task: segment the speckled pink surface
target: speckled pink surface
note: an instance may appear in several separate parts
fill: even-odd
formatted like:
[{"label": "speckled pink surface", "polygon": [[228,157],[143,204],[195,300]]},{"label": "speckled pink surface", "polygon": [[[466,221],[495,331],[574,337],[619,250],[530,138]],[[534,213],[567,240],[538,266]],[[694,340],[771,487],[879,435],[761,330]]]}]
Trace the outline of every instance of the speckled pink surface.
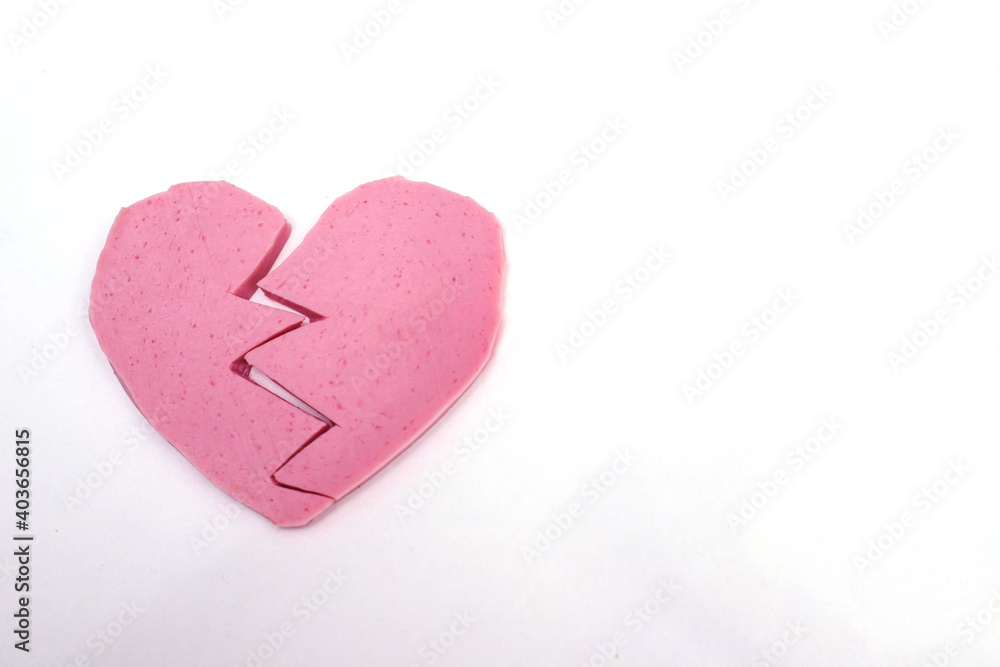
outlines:
[{"label": "speckled pink surface", "polygon": [[[181,184],[120,211],[101,254],[91,293],[90,317],[98,340],[126,391],[155,428],[220,489],[282,526],[302,525],[371,477],[427,430],[471,384],[491,357],[500,327],[505,260],[501,232],[494,216],[471,200],[437,187],[396,177],[367,184],[336,200],[283,263],[267,274],[290,231],[280,211],[234,186],[220,182]],[[335,424],[330,426],[252,382],[248,376],[251,364]],[[306,316],[247,301],[259,283],[266,294]]]}]

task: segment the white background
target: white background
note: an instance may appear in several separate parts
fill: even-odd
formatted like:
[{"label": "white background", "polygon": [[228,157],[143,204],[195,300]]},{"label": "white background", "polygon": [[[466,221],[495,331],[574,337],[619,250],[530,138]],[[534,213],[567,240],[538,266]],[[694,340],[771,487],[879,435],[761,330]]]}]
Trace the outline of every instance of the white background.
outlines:
[{"label": "white background", "polygon": [[[68,2],[47,19],[33,0],[7,0],[0,15],[0,337],[0,544],[13,536],[14,429],[33,431],[32,653],[13,650],[13,557],[0,547],[0,665],[583,665],[925,665],[993,666],[1000,660],[1000,620],[988,608],[1000,584],[997,413],[1000,366],[1000,287],[976,276],[1000,248],[997,218],[998,4],[984,0],[926,3],[887,35],[892,1],[703,0],[679,3],[592,0],[552,27],[549,2],[408,1],[350,62],[342,49],[386,2],[248,1],[222,14],[211,0]],[[472,389],[407,453],[307,528],[282,531],[248,509],[229,519],[230,501],[149,428],[119,386],[88,324],[85,305],[98,254],[118,209],[183,181],[204,180],[237,162],[231,181],[281,209],[294,227],[291,249],[336,196],[396,169],[439,126],[447,137],[411,176],[473,197],[502,220],[509,259],[504,330],[497,356]],[[860,236],[844,229],[897,178],[906,191]],[[778,149],[725,202],[718,187],[771,137]],[[242,145],[284,107],[295,119],[252,158]],[[454,447],[483,427],[492,408],[509,417],[469,461]],[[573,182],[526,225],[516,219],[564,168]],[[947,321],[901,366],[890,358],[941,308]],[[490,75],[500,86],[459,125],[445,117]],[[908,167],[947,127],[959,137],[914,181]],[[457,470],[409,517],[398,509],[449,461]],[[579,156],[610,118],[628,126],[594,161]],[[795,303],[754,340],[748,332],[781,290]],[[807,463],[795,457],[826,419],[844,425]],[[635,460],[596,496],[588,484],[620,454]],[[673,257],[651,276],[639,270],[654,247]],[[702,370],[718,378],[692,401],[683,392]],[[584,325],[607,298],[617,307],[600,328]],[[968,470],[938,483],[934,502],[916,499],[952,466]],[[631,275],[649,279],[627,301],[617,282]],[[711,364],[735,341],[744,351],[724,370]],[[86,157],[67,173],[54,165],[82,144]],[[92,151],[84,143],[106,117],[113,128]],[[590,336],[571,355],[557,351],[581,327]],[[677,65],[691,38],[706,44],[691,63]],[[583,512],[564,530],[554,520],[575,502]],[[321,592],[329,571],[347,578],[332,595]],[[284,624],[292,630],[275,653],[266,642]],[[781,119],[797,110],[804,120],[790,137]],[[669,603],[656,601],[662,582],[678,589]],[[804,109],[814,86],[832,97]],[[304,619],[303,597],[324,601]],[[123,118],[121,95],[138,100]]]}]

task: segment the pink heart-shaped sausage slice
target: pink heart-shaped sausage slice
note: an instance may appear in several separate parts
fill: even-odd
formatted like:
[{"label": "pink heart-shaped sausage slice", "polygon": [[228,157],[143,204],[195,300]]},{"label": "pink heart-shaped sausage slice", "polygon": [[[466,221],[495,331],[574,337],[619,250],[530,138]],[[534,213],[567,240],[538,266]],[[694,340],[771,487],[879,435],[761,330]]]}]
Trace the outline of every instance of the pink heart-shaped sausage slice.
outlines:
[{"label": "pink heart-shaped sausage slice", "polygon": [[[396,177],[364,185],[335,201],[288,259],[268,275],[290,229],[278,210],[234,186],[221,182],[181,184],[120,211],[101,254],[91,293],[90,318],[102,348],[130,397],[158,431],[223,491],[282,526],[302,525],[372,476],[427,430],[473,382],[492,355],[500,326],[505,257],[497,218],[471,200],[437,187]],[[249,380],[252,365],[327,419],[320,420]],[[310,318],[247,300],[259,284],[266,294]]]}]

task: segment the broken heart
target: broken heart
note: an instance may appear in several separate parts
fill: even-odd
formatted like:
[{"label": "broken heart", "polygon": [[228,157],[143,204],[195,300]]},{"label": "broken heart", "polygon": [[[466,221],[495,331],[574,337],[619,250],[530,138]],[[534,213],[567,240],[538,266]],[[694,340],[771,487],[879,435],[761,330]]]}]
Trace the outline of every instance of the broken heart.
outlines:
[{"label": "broken heart", "polygon": [[[226,182],[183,183],[122,210],[115,220],[98,263],[91,294],[90,319],[101,346],[128,395],[159,432],[221,490],[282,526],[303,525],[376,473],[425,432],[473,382],[491,357],[499,331],[505,261],[501,231],[495,217],[470,199],[431,185],[397,177],[366,184],[336,200],[283,263],[270,271],[291,230],[279,210]],[[310,409],[297,406],[251,380],[254,368]],[[258,289],[295,312],[247,300]]]}]

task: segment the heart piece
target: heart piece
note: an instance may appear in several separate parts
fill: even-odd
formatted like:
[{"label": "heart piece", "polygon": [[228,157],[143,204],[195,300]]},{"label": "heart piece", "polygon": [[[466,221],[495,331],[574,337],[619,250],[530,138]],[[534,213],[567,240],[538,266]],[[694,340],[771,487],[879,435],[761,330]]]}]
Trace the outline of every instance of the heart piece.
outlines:
[{"label": "heart piece", "polygon": [[[337,199],[284,262],[267,275],[291,229],[277,209],[225,182],[184,183],[122,210],[111,229],[92,286],[90,316],[97,339],[129,396],[160,433],[221,490],[282,526],[303,525],[376,473],[425,432],[473,382],[491,357],[500,327],[505,256],[497,218],[471,200],[438,187],[396,177],[366,184]],[[319,419],[249,380],[253,366],[326,419]],[[266,294],[302,315],[248,301],[259,284]]]}]

